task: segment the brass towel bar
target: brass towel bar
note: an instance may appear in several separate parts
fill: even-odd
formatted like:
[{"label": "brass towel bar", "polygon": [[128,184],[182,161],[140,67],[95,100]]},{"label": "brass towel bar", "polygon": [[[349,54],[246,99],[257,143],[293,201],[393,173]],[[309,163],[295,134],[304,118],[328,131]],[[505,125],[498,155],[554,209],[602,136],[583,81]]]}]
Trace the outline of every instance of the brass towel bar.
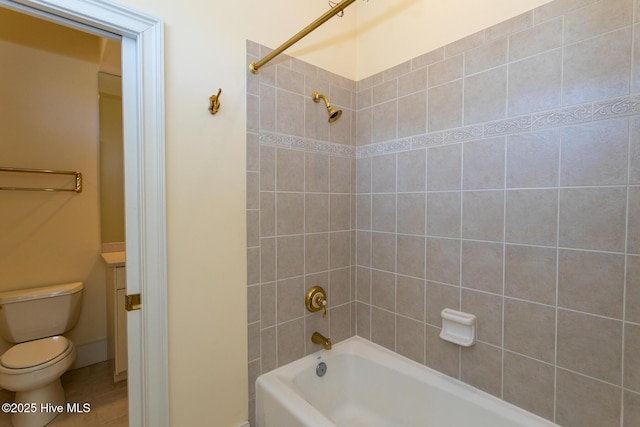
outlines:
[{"label": "brass towel bar", "polygon": [[19,173],[49,174],[64,175],[71,175],[75,176],[75,188],[62,188],[20,187],[4,187],[0,186],[0,190],[11,190],[34,191],[47,191],[51,192],[60,191],[73,191],[77,193],[82,192],[82,173],[75,171],[63,171],[59,170],[37,169],[20,168],[4,167],[0,167],[0,172]]}]

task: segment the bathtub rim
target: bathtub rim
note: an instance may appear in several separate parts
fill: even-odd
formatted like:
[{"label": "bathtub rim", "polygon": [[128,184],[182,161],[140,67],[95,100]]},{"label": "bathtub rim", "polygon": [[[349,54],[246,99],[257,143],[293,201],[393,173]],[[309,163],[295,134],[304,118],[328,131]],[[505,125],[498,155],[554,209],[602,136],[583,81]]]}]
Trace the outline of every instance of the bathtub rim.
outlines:
[{"label": "bathtub rim", "polygon": [[[272,397],[282,405],[288,408],[299,419],[313,421],[313,427],[335,427],[334,423],[297,392],[294,382],[295,376],[306,369],[313,369],[321,360],[330,364],[333,357],[343,354],[351,354],[369,359],[402,375],[407,375],[406,369],[417,372],[417,376],[411,376],[427,382],[439,389],[451,392],[459,391],[464,399],[473,402],[482,401],[485,408],[488,404],[492,410],[512,419],[519,415],[518,419],[524,426],[545,427],[560,427],[551,421],[503,399],[406,357],[387,348],[359,336],[353,336],[334,344],[332,350],[321,349],[261,375],[256,379],[256,420],[259,421],[260,401],[259,388],[269,391]],[[377,356],[371,359],[370,355]]]}]

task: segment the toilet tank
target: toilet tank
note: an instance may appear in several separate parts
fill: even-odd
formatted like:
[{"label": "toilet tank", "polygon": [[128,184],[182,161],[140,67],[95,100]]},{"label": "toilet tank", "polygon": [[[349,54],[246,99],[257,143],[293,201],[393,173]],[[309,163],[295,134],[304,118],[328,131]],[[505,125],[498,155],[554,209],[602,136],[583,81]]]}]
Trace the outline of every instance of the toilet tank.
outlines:
[{"label": "toilet tank", "polygon": [[0,292],[0,336],[10,343],[18,343],[61,334],[69,330],[74,326],[78,319],[80,311],[83,286],[82,282],[71,283]]}]

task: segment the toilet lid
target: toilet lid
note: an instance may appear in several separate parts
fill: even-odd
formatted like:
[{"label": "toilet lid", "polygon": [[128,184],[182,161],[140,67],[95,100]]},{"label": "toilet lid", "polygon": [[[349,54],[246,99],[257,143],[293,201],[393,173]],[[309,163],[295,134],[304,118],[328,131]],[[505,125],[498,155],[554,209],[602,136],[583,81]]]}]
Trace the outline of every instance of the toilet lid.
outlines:
[{"label": "toilet lid", "polygon": [[69,347],[69,342],[65,337],[59,336],[54,336],[18,344],[12,347],[0,357],[0,363],[7,368],[16,369],[23,369],[39,365],[47,362],[55,358],[64,352]]}]

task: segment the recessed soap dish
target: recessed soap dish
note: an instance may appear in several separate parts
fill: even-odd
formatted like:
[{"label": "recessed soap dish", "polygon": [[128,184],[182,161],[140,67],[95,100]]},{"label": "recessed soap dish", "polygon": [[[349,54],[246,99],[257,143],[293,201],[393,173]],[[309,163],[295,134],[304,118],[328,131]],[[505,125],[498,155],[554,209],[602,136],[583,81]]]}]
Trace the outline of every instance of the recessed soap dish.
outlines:
[{"label": "recessed soap dish", "polygon": [[469,347],[475,344],[476,340],[476,325],[477,321],[475,315],[454,310],[452,309],[446,308],[441,311],[442,323],[442,330],[440,336],[442,339],[465,347]]}]

